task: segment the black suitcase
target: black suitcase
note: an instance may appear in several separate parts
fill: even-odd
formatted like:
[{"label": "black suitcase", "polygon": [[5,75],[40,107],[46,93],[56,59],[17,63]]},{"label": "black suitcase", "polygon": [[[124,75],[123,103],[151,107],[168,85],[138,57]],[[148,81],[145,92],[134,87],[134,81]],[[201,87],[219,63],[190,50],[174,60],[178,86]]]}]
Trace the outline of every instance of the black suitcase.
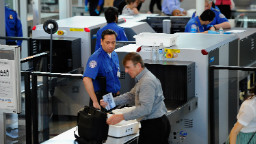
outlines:
[{"label": "black suitcase", "polygon": [[107,118],[107,114],[106,113],[96,109],[93,107],[85,106],[84,109],[80,110],[78,113],[77,121],[78,131],[78,137],[75,133],[76,141],[77,141],[82,144],[101,144],[107,140],[108,134],[109,125],[106,122]]}]

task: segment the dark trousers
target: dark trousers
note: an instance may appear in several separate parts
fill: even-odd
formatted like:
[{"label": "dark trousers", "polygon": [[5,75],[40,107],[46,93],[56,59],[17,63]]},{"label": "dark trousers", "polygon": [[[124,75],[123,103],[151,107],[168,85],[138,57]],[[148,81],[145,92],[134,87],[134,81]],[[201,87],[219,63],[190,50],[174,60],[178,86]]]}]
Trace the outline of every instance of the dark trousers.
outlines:
[{"label": "dark trousers", "polygon": [[217,5],[220,10],[221,13],[224,14],[227,19],[230,19],[231,17],[231,12],[230,5]]},{"label": "dark trousers", "polygon": [[142,3],[141,1],[137,7],[138,11],[139,11],[142,5]]},{"label": "dark trousers", "polygon": [[8,41],[7,40],[6,45],[16,45],[18,44],[14,41]]},{"label": "dark trousers", "polygon": [[104,2],[100,7],[100,10],[98,15],[95,11],[96,7],[97,9],[98,3],[99,0],[89,0],[89,10],[90,16],[99,16],[101,12],[103,9]]},{"label": "dark trousers", "polygon": [[113,5],[114,7],[118,8],[118,11],[121,16],[122,12],[122,11],[125,5],[126,5],[126,1],[124,0],[114,0]]},{"label": "dark trousers", "polygon": [[161,11],[161,0],[151,0],[149,8],[150,12],[153,13],[153,9],[155,4],[157,4],[157,8]]},{"label": "dark trousers", "polygon": [[154,119],[146,120],[141,121],[141,127],[140,131],[138,144],[168,144],[168,141],[171,128],[169,121],[166,115],[163,115],[162,117]]}]

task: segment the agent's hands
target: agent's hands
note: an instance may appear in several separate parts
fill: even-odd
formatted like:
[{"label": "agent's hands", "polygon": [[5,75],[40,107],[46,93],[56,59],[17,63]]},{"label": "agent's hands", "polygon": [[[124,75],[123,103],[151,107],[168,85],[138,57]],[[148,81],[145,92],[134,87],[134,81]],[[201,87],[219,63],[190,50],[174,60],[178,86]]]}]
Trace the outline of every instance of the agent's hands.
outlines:
[{"label": "agent's hands", "polygon": [[100,11],[100,7],[99,4],[95,10],[96,14],[98,14],[99,16]]},{"label": "agent's hands", "polygon": [[89,8],[88,10],[88,6],[85,6],[85,12],[88,12]]},{"label": "agent's hands", "polygon": [[97,109],[101,109],[101,108],[98,102],[93,102],[93,107]]},{"label": "agent's hands", "polygon": [[109,103],[105,102],[102,98],[100,101],[100,105],[105,108],[108,104]]},{"label": "agent's hands", "polygon": [[107,119],[107,124],[112,125],[114,125],[122,121],[123,120],[124,120],[123,114],[115,114],[113,115]]},{"label": "agent's hands", "polygon": [[210,27],[209,31],[210,30],[213,31],[216,31],[215,27],[214,26]]}]

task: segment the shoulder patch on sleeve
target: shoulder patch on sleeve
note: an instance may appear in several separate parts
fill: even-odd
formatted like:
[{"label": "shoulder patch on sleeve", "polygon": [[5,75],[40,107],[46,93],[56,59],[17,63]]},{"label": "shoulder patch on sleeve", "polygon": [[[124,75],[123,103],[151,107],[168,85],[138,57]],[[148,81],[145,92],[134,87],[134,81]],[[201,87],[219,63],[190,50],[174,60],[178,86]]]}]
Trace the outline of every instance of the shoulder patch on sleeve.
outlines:
[{"label": "shoulder patch on sleeve", "polygon": [[89,63],[89,67],[91,68],[95,68],[97,66],[97,62],[95,60],[91,60]]},{"label": "shoulder patch on sleeve", "polygon": [[219,16],[221,18],[225,18],[225,16],[224,15],[220,13]]},{"label": "shoulder patch on sleeve", "polygon": [[219,12],[219,10],[215,8],[211,9],[214,10],[218,12]]}]

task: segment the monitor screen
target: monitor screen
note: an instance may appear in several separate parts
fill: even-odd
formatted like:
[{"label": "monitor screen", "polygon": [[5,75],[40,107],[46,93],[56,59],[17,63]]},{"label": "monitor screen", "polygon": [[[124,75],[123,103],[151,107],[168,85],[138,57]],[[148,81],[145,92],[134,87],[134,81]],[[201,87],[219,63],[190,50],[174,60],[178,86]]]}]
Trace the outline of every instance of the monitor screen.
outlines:
[{"label": "monitor screen", "polygon": [[163,20],[167,19],[170,20],[170,16],[149,16],[148,18],[147,16],[146,22],[158,33],[162,33],[163,31]]},{"label": "monitor screen", "polygon": [[186,31],[185,30],[185,27],[188,22],[189,21],[191,17],[183,16],[172,16],[170,17],[171,19],[171,33],[182,32]]},{"label": "monitor screen", "polygon": [[163,20],[167,19],[171,20],[171,32],[172,34],[178,32],[183,32],[185,31],[185,27],[187,23],[190,19],[190,17],[184,16],[149,16],[151,17],[147,17],[147,23],[158,33],[162,33],[163,31]]}]

